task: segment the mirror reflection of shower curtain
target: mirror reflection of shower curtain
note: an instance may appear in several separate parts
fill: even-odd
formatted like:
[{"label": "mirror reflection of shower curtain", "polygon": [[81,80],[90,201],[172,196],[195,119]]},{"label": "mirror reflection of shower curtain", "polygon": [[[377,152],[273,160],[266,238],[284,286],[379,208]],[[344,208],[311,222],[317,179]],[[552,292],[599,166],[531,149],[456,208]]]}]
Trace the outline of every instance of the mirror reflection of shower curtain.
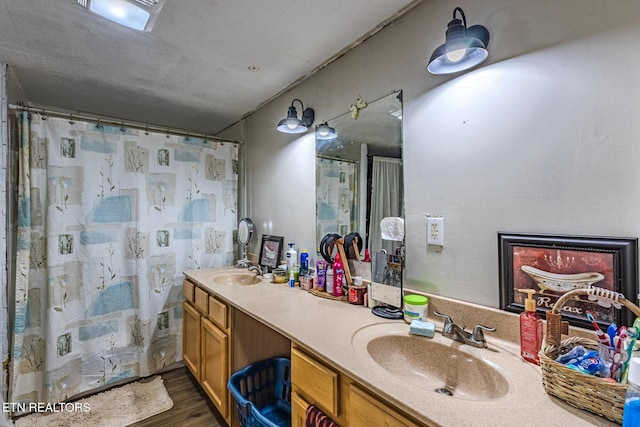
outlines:
[{"label": "mirror reflection of shower curtain", "polygon": [[337,233],[343,236],[351,232],[358,231],[359,215],[358,204],[358,176],[359,164],[355,161],[318,156],[316,164],[316,224],[317,228],[316,235],[318,244],[326,234]]},{"label": "mirror reflection of shower curtain", "polygon": [[382,249],[386,249],[388,253],[393,254],[396,248],[401,246],[403,242],[394,242],[381,239],[380,223],[383,218],[388,217],[403,217],[404,210],[403,201],[403,184],[402,159],[374,156],[372,168],[372,186],[370,219],[369,236],[369,248],[371,252],[378,252]]},{"label": "mirror reflection of shower curtain", "polygon": [[17,241],[13,251],[16,261],[13,341],[11,367],[10,402],[58,403],[83,392],[112,384],[123,379],[148,376],[182,359],[182,271],[227,265],[233,261],[233,233],[237,220],[237,146],[112,126],[21,113],[17,113],[19,146],[18,160]]}]

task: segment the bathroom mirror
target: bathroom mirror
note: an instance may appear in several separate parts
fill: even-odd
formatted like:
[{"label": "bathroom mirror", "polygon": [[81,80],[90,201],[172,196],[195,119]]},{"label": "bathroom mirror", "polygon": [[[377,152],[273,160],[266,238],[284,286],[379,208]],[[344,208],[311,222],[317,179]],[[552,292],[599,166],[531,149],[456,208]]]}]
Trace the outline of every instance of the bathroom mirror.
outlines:
[{"label": "bathroom mirror", "polygon": [[[364,241],[363,247],[369,249],[373,257],[383,249],[391,256],[402,251],[402,242],[382,240],[380,225],[382,219],[388,217],[404,217],[404,198],[402,152],[402,91],[395,91],[380,99],[372,101],[366,100],[367,106],[357,109],[357,119],[354,119],[353,109],[338,117],[328,120],[328,124],[336,130],[338,137],[332,140],[316,140],[316,237],[318,244],[328,233],[336,233],[342,236],[352,232],[358,232]],[[401,307],[401,296],[399,301],[386,302],[396,307]]]},{"label": "bathroom mirror", "polygon": [[[343,236],[351,232],[358,232],[364,240],[364,247],[377,252],[384,248],[389,252],[396,249],[397,244],[382,241],[379,224],[383,217],[404,217],[402,158],[402,91],[396,91],[378,100],[367,102],[367,106],[358,110],[358,119],[353,119],[351,111],[328,121],[329,125],[337,130],[338,137],[332,140],[316,140],[316,238],[318,245],[325,234],[336,233]],[[378,169],[380,181],[372,183],[373,168]]]}]

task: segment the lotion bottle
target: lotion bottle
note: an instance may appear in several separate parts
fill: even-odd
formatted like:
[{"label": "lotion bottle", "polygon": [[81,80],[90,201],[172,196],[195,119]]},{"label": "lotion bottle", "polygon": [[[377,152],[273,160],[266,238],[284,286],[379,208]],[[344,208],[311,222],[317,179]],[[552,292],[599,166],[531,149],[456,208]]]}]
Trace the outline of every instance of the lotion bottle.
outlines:
[{"label": "lotion bottle", "polygon": [[294,247],[295,247],[295,243],[289,243],[289,249],[287,250],[285,255],[287,268],[289,271],[294,267],[297,265],[297,252]]},{"label": "lotion bottle", "polygon": [[541,347],[543,332],[542,320],[536,311],[536,301],[533,297],[536,291],[532,289],[522,289],[518,291],[528,294],[525,304],[525,310],[520,315],[520,350],[522,358],[531,363],[540,364],[538,353]]}]

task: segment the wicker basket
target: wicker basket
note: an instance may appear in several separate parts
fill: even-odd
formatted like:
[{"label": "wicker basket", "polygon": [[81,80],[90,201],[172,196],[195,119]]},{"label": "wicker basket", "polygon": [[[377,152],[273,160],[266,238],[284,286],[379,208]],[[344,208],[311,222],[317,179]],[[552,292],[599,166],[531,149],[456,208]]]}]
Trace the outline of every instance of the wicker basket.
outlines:
[{"label": "wicker basket", "polygon": [[[590,350],[598,350],[598,341],[577,337],[572,337],[561,341],[559,346],[546,344],[549,337],[545,336],[540,354],[540,364],[542,371],[542,382],[547,393],[563,400],[575,407],[595,413],[617,423],[621,423],[627,388],[627,384],[612,383],[595,376],[587,375],[569,368],[554,360],[561,354],[565,353],[575,346],[581,345]],[[596,294],[617,301],[632,311],[636,316],[640,316],[640,308],[625,299],[622,294],[612,292],[599,288],[589,288],[570,291],[563,295],[554,305],[553,314],[559,314],[564,303],[571,298],[580,295]],[[559,339],[553,340],[549,341],[558,343]]]}]

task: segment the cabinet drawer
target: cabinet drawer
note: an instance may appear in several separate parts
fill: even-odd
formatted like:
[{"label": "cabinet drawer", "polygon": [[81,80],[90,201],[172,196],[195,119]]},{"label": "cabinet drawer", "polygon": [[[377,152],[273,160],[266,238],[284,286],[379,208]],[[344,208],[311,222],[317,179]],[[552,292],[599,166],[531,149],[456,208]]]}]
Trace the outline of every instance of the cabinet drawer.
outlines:
[{"label": "cabinet drawer", "polygon": [[189,281],[187,280],[183,280],[183,293],[185,300],[193,304],[194,302],[194,293],[195,285]]},{"label": "cabinet drawer", "polygon": [[368,393],[352,384],[349,391],[349,406],[348,410],[350,427],[368,427],[372,426],[397,427],[418,427],[420,426],[399,413],[392,408],[372,397]]},{"label": "cabinet drawer", "polygon": [[338,406],[339,398],[339,394],[338,373],[327,367],[306,354],[295,348],[291,349],[292,380],[295,389],[312,403],[318,406],[329,415],[339,417],[339,410]]},{"label": "cabinet drawer", "polygon": [[206,315],[208,311],[208,298],[209,296],[207,292],[198,287],[195,287],[195,300],[194,302],[196,307],[201,313]]},{"label": "cabinet drawer", "polygon": [[213,322],[215,324],[222,329],[226,330],[228,327],[227,305],[219,300],[212,296],[209,296],[208,316]]}]

